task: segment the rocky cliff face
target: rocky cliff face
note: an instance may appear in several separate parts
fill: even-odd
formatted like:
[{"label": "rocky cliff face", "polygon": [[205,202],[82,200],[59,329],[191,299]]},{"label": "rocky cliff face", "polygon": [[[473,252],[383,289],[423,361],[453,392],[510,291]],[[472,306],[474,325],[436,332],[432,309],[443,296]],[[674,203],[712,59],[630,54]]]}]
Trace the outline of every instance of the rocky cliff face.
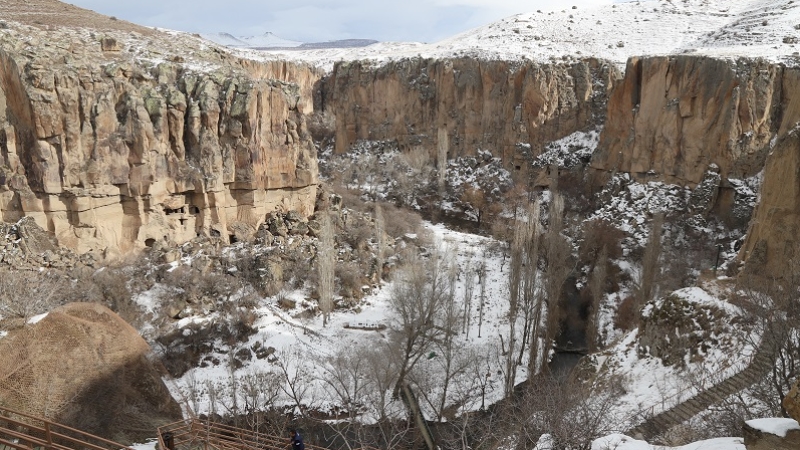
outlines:
[{"label": "rocky cliff face", "polygon": [[770,143],[775,137],[785,134],[793,120],[797,120],[800,97],[792,87],[798,70],[759,60],[728,60],[689,56],[664,57],[631,58],[627,65],[625,78],[610,98],[606,124],[601,137],[600,145],[592,161],[592,167],[604,171],[618,171],[641,175],[650,175],[666,181],[692,185],[698,185],[710,164],[717,164],[723,179],[747,177],[757,174],[763,167]]},{"label": "rocky cliff face", "polygon": [[[345,152],[355,141],[394,139],[403,150],[419,146],[430,149],[434,156],[441,147],[450,158],[475,154],[478,149],[488,150],[502,158],[507,167],[522,167],[526,158],[537,156],[546,143],[602,122],[608,91],[621,75],[614,66],[596,59],[546,64],[530,62],[483,61],[474,59],[454,59],[434,60],[417,58],[395,61],[376,68],[365,62],[338,63],[322,83],[316,99],[316,108],[335,116],[335,147],[337,152]],[[531,144],[533,155],[527,150],[527,144]]]},{"label": "rocky cliff face", "polygon": [[262,63],[241,60],[194,42],[170,42],[177,39],[160,33],[148,36],[110,31],[99,34],[63,28],[47,31],[13,23],[0,33],[0,213],[5,222],[29,215],[43,228],[54,233],[59,243],[81,252],[103,250],[113,255],[164,240],[178,244],[203,233],[227,236],[253,234],[268,212],[279,209],[312,214],[317,182],[316,153],[305,126],[305,114],[312,109],[310,89],[320,74],[309,68],[280,62]]}]

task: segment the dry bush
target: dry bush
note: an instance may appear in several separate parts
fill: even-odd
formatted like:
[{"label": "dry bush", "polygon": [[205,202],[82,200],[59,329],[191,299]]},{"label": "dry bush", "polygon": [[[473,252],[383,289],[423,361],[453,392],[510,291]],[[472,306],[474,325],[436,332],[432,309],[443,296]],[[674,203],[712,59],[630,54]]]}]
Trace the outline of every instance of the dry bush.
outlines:
[{"label": "dry bush", "polygon": [[64,303],[66,299],[65,292],[66,282],[61,276],[51,271],[27,271],[7,269],[0,269],[0,317],[7,319],[12,318],[27,319],[35,315],[47,312]]},{"label": "dry bush", "polygon": [[313,114],[306,116],[306,125],[309,132],[314,140],[320,142],[324,145],[333,142],[335,135],[335,127],[336,121],[334,115],[328,111],[315,111]]},{"label": "dry bush", "polygon": [[384,215],[387,219],[385,222],[385,230],[387,234],[393,237],[398,237],[410,233],[418,233],[422,225],[422,219],[418,213],[402,208],[386,205],[384,207]]},{"label": "dry bush", "polygon": [[540,377],[527,384],[519,398],[505,406],[499,411],[499,420],[508,433],[518,438],[517,448],[533,448],[543,434],[550,434],[553,446],[543,448],[589,450],[593,440],[611,433],[616,422],[613,416],[613,408],[619,394],[619,387],[614,385],[601,389],[594,389],[590,386],[571,379],[565,381],[547,377]]},{"label": "dry bush", "polygon": [[365,216],[359,215],[357,216],[348,218],[344,229],[339,231],[339,235],[340,239],[363,256],[363,253],[368,252],[369,243],[374,235],[374,224]]},{"label": "dry bush", "polygon": [[90,276],[79,280],[71,287],[69,295],[72,301],[87,301],[101,303],[116,313],[129,324],[138,329],[145,323],[144,310],[134,301],[134,295],[128,285],[134,274],[129,274],[125,269],[106,267],[97,271]]},{"label": "dry bush", "polygon": [[611,223],[602,219],[593,220],[585,222],[583,226],[583,239],[579,251],[579,255],[581,262],[585,264],[593,262],[604,247],[607,253],[607,257],[612,260],[619,259],[622,255],[622,241],[625,237],[625,233],[621,230],[617,228]]},{"label": "dry bush", "polygon": [[356,262],[337,263],[335,273],[339,283],[339,294],[343,297],[353,299],[360,299],[362,295],[361,287],[369,283],[369,280],[364,276],[364,271]]},{"label": "dry bush", "polygon": [[619,305],[614,320],[614,324],[615,328],[626,331],[631,330],[638,325],[638,314],[636,298],[632,296],[627,296]]},{"label": "dry bush", "polygon": [[290,277],[287,283],[290,288],[299,289],[304,287],[307,281],[311,281],[311,283],[315,285],[317,281],[317,272],[314,268],[310,259],[305,257],[302,255],[295,255],[284,262],[284,275]]},{"label": "dry bush", "polygon": [[342,198],[342,206],[360,213],[364,213],[368,211],[372,202],[365,201],[362,197],[362,194],[357,190],[345,188],[337,184],[333,184],[333,192]]}]

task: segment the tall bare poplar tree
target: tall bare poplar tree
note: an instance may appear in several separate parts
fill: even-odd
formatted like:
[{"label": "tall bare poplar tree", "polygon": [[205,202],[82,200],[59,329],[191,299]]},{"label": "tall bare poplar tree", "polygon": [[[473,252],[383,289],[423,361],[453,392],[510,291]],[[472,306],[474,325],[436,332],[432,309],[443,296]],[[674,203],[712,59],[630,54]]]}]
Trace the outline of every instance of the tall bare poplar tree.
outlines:
[{"label": "tall bare poplar tree", "polygon": [[378,282],[382,281],[383,273],[383,268],[385,261],[385,249],[386,245],[385,240],[385,223],[382,208],[379,204],[375,203],[375,228],[377,249],[376,254],[376,277]]},{"label": "tall bare poplar tree", "polygon": [[[517,221],[511,246],[511,252],[509,275],[509,311],[508,315],[509,325],[508,345],[506,357],[505,395],[510,395],[515,384],[516,368],[521,362],[525,344],[530,326],[533,296],[538,256],[538,245],[534,242],[538,237],[539,205],[538,200],[533,205],[529,205],[525,210],[522,219]],[[521,346],[516,328],[520,313],[524,314],[525,324],[523,329]]]},{"label": "tall bare poplar tree", "polygon": [[608,255],[608,251],[604,245],[600,250],[596,259],[589,283],[589,289],[591,296],[591,303],[589,309],[589,318],[587,326],[587,342],[590,353],[598,350],[598,343],[599,339],[598,332],[599,312],[603,296],[607,273]]},{"label": "tall bare poplar tree", "polygon": [[320,228],[319,245],[317,255],[319,284],[318,288],[320,298],[319,303],[320,309],[323,315],[323,327],[327,325],[333,306],[334,276],[335,256],[333,228],[330,217],[327,213],[323,213],[320,219]]},{"label": "tall bare poplar tree", "polygon": [[543,293],[546,298],[546,317],[544,339],[545,347],[541,353],[539,365],[542,369],[546,367],[549,347],[556,337],[560,328],[561,313],[559,304],[564,284],[572,269],[570,266],[571,246],[561,233],[563,229],[563,210],[564,206],[563,197],[557,192],[552,192],[552,196],[548,216],[549,225],[543,240],[543,249],[546,262],[543,278]]},{"label": "tall bare poplar tree", "polygon": [[637,319],[640,319],[640,314],[642,309],[647,302],[651,300],[654,294],[654,284],[656,275],[659,271],[658,262],[661,251],[661,239],[664,220],[664,215],[660,213],[653,216],[651,232],[644,252],[642,263],[642,269],[639,287],[636,297],[636,309]]}]

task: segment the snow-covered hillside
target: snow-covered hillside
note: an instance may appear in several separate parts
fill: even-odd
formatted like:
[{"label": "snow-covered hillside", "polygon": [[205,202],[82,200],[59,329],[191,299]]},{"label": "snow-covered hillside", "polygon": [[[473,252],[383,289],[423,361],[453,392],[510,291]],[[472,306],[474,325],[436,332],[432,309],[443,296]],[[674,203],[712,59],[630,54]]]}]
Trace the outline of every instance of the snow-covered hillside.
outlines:
[{"label": "snow-covered hillside", "polygon": [[282,53],[282,57],[310,61],[329,68],[337,60],[369,59],[380,61],[414,56],[431,57],[477,56],[482,58],[512,60],[525,58],[544,61],[565,56],[581,57],[592,56],[609,59],[622,66],[631,55],[649,55],[686,53],[725,57],[751,56],[768,58],[794,64],[800,61],[800,3],[789,0],[648,0],[644,1],[609,4],[593,8],[571,7],[567,1],[550,11],[544,10],[519,14],[432,44],[410,43],[381,43],[360,49],[316,50]]}]

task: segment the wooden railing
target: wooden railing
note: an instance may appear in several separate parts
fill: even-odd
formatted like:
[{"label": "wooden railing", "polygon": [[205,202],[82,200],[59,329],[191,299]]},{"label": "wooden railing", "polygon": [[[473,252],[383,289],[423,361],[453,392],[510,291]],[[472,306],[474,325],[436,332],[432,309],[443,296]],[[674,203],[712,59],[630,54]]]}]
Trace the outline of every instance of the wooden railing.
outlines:
[{"label": "wooden railing", "polygon": [[8,449],[23,450],[43,449],[48,450],[133,450],[124,445],[63,425],[44,419],[6,408],[0,407],[0,446]]},{"label": "wooden railing", "polygon": [[[288,450],[291,446],[288,436],[283,438],[200,419],[188,419],[158,428],[158,440],[159,450]],[[326,448],[305,444],[306,450],[326,450]]]}]

